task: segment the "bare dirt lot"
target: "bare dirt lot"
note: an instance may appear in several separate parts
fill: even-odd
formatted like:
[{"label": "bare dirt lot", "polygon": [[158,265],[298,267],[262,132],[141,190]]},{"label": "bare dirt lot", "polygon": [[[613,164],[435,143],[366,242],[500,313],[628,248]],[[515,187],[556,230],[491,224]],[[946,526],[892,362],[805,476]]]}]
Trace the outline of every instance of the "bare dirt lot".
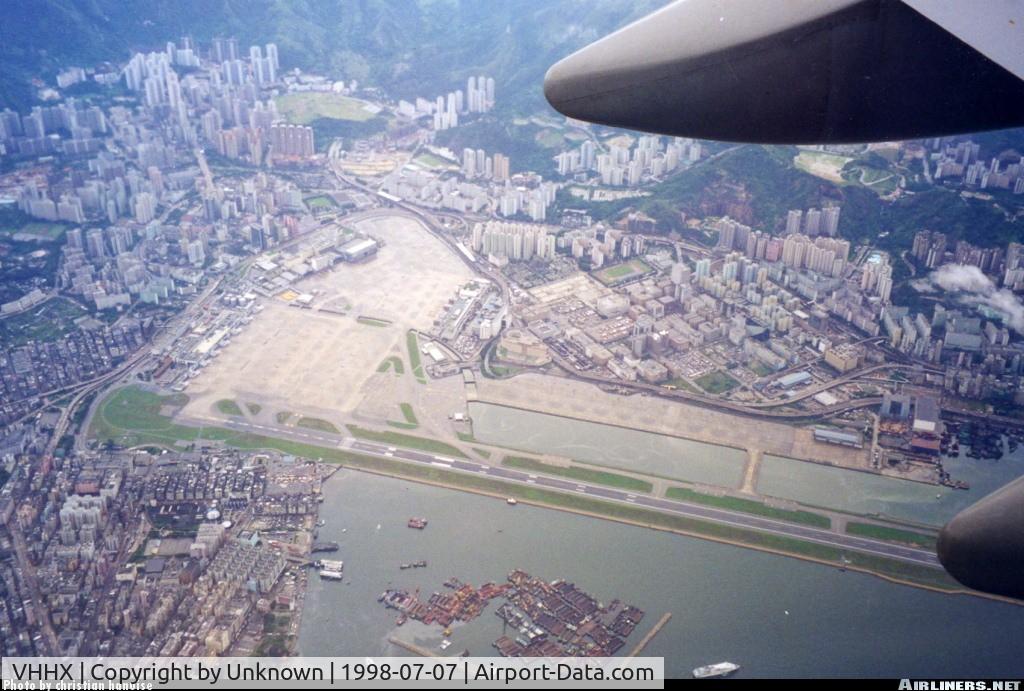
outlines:
[{"label": "bare dirt lot", "polygon": [[[340,424],[384,381],[396,401],[392,417],[398,417],[397,402],[407,400],[399,389],[408,386],[411,394],[419,384],[408,373],[400,378],[376,372],[384,359],[395,354],[407,360],[406,333],[409,329],[427,329],[446,302],[472,274],[445,246],[431,236],[413,219],[388,216],[358,222],[357,227],[384,243],[376,258],[362,264],[344,264],[300,282],[297,288],[318,295],[312,310],[292,307],[278,300],[265,300],[265,310],[189,385],[186,414],[210,415],[215,401],[226,398],[258,402],[264,406],[263,416],[282,410],[306,413]],[[351,307],[346,315],[319,311],[317,306],[335,304],[341,297]],[[371,407],[382,413],[380,396],[373,394]]]}]

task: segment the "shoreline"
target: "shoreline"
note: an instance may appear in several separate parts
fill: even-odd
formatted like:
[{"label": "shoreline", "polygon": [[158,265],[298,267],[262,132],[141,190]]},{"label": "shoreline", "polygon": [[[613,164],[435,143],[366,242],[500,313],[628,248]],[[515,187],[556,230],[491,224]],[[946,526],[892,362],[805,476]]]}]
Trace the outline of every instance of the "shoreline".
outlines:
[{"label": "shoreline", "polygon": [[[562,511],[575,514],[698,539],[707,540],[740,548],[751,549],[783,557],[794,558],[832,568],[840,568],[873,576],[895,584],[918,588],[946,595],[972,596],[1024,607],[1024,601],[982,593],[964,588],[947,589],[880,572],[865,566],[841,563],[761,545],[756,545],[725,537],[709,535],[694,531],[657,525],[640,521],[598,513],[530,499],[517,499],[519,503],[547,509]],[[368,469],[341,464],[342,466],[355,471],[457,491],[461,491],[504,500],[504,495],[482,489],[465,487],[453,484],[374,469]]]},{"label": "shoreline", "polygon": [[[332,465],[352,468],[402,479],[504,499],[511,494],[530,504],[682,535],[799,559],[825,565],[874,575],[892,582],[949,594],[970,594],[986,597],[962,587],[945,577],[941,569],[907,563],[882,556],[855,553],[852,560],[845,558],[842,546],[821,547],[794,537],[776,537],[749,529],[734,530],[695,518],[682,518],[636,507],[624,508],[595,499],[573,502],[574,496],[549,490],[538,493],[493,478],[484,483],[422,472],[346,450],[328,448],[312,447],[298,443],[258,436],[237,447],[252,450],[265,449],[325,460]],[[1007,599],[990,597],[1015,604],[1024,604]]]},{"label": "shoreline", "polygon": [[[476,403],[575,422],[602,426],[620,430],[644,433],[666,438],[702,444],[749,453],[751,448],[723,440],[709,441],[700,438],[646,428],[638,428],[614,422],[583,417],[481,397],[477,395],[467,400],[467,406]],[[828,460],[819,460],[760,449],[764,457],[770,457],[785,461],[789,460],[839,470],[846,470],[896,481],[903,481],[941,489],[960,490],[936,479],[918,477],[911,473],[905,475],[891,469],[845,465]],[[557,376],[538,369],[534,369],[528,372],[520,372],[507,378],[511,379],[524,374],[553,377]],[[506,447],[502,444],[479,439],[483,444],[529,453],[541,453],[525,449]],[[614,469],[630,471],[629,469],[605,464],[587,462],[593,465],[598,465]],[[716,411],[721,414],[741,419],[740,415],[723,411]],[[672,399],[671,402],[686,406],[695,406],[691,403]],[[651,475],[663,479],[693,482],[676,478]],[[787,423],[774,423],[796,428],[803,425],[791,425]],[[583,380],[573,380],[579,381],[597,386],[597,384]],[[820,424],[828,424],[827,420],[822,420]],[[945,456],[940,456],[940,461],[945,460]]]},{"label": "shoreline", "polygon": [[[645,428],[637,428],[617,423],[591,419],[503,402],[478,397],[466,402],[470,404],[475,403],[514,410],[526,413],[541,415],[579,423],[592,424],[615,429],[648,434],[660,437],[740,451],[746,455],[751,449],[724,440],[708,441],[694,437],[657,431]],[[761,449],[764,456],[799,462],[839,470],[849,470],[872,476],[895,480],[901,480],[931,486],[941,486],[940,482],[888,474],[876,469],[837,464],[833,462],[793,456]],[[478,440],[485,444],[495,446],[502,446],[486,440]],[[514,450],[530,453],[539,453],[523,449]],[[621,470],[628,470],[615,466],[605,466]]]},{"label": "shoreline", "polygon": [[[299,633],[301,629],[306,597],[308,593],[309,581],[309,569],[300,569],[301,577],[297,582],[297,600],[295,609],[294,622],[295,634],[289,645],[289,655],[301,655],[299,648]],[[323,484],[337,473],[340,468],[332,468],[320,476],[319,493],[321,497]],[[310,546],[314,541],[313,536],[316,524],[320,519],[320,512],[322,504],[318,503],[314,517],[314,527],[307,530],[310,540]]]}]

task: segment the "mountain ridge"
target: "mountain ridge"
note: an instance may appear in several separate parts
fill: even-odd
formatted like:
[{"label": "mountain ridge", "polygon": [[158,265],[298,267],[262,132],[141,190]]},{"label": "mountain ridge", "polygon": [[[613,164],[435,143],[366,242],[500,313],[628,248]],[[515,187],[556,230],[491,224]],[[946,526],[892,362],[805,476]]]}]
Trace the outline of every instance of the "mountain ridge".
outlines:
[{"label": "mountain ridge", "polygon": [[485,73],[495,77],[503,94],[517,94],[517,99],[505,99],[505,106],[526,112],[542,104],[541,81],[548,66],[561,57],[667,2],[654,0],[623,3],[612,0],[521,0],[515,3],[472,2],[468,0],[208,0],[138,0],[129,4],[113,0],[41,0],[9,8],[0,36],[5,49],[0,56],[0,68],[7,77],[0,86],[0,105],[25,110],[36,100],[31,82],[40,79],[52,86],[57,72],[70,66],[90,67],[105,61],[125,62],[134,50],[155,50],[183,35],[191,35],[205,51],[214,36],[237,36],[244,57],[250,44],[277,43],[284,68],[293,67],[381,87],[398,98],[456,89],[470,74]]}]

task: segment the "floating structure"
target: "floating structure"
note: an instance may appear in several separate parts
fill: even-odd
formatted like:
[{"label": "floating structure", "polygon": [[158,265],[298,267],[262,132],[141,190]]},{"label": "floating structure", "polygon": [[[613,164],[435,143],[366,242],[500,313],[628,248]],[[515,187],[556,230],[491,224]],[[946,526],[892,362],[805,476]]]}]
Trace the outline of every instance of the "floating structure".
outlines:
[{"label": "floating structure", "polygon": [[468,584],[463,584],[455,579],[451,579],[444,585],[453,591],[449,593],[435,592],[425,602],[420,600],[418,592],[414,595],[404,590],[395,589],[387,590],[377,599],[387,607],[396,610],[410,618],[429,625],[437,623],[446,628],[456,621],[468,622],[478,617],[490,600],[503,595],[508,585],[485,584],[478,589]]},{"label": "floating structure", "polygon": [[497,612],[509,628],[514,626],[520,635],[514,637],[505,635],[493,644],[503,656],[539,657],[544,656],[612,656],[618,652],[643,618],[645,612],[615,599],[606,607],[574,584],[561,580],[549,582],[533,577],[522,571],[514,571],[508,576],[512,587],[508,601]]},{"label": "floating structure", "polygon": [[406,617],[429,625],[435,623],[447,628],[455,621],[467,622],[478,617],[492,600],[503,599],[495,614],[504,621],[506,633],[492,645],[504,656],[542,657],[593,656],[612,656],[620,650],[644,617],[644,611],[616,600],[605,606],[574,584],[561,580],[547,582],[520,570],[512,571],[504,584],[486,583],[478,589],[453,577],[443,584],[451,592],[435,592],[424,602],[417,591],[413,594],[401,589],[387,589],[377,598],[385,607],[399,611],[399,621]]},{"label": "floating structure", "polygon": [[341,580],[343,577],[344,562],[339,560],[323,560],[318,563],[320,569],[319,574],[322,579],[333,580]]}]

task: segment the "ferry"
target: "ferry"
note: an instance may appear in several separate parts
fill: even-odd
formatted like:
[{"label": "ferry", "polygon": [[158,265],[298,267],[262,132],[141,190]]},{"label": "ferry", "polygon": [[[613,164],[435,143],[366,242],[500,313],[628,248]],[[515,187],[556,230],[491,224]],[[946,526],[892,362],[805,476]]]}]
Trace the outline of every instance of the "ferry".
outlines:
[{"label": "ferry", "polygon": [[322,579],[333,580],[342,580],[343,576],[344,561],[323,560],[319,562],[320,569],[319,574]]},{"label": "ferry", "polygon": [[740,669],[739,665],[729,662],[723,662],[696,668],[692,671],[693,678],[711,678],[724,677],[729,675]]}]

